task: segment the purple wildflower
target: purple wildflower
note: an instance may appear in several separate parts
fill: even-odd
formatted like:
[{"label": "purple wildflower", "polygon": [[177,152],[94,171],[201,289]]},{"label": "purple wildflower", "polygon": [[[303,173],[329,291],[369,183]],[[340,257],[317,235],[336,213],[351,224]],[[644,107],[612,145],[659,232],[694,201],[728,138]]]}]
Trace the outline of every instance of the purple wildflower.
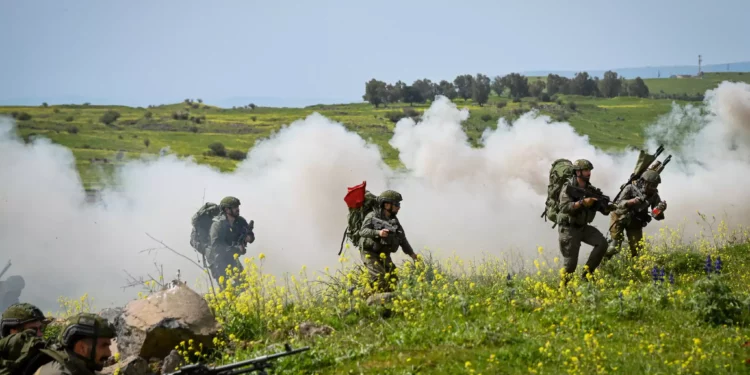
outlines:
[{"label": "purple wildflower", "polygon": [[710,274],[712,270],[712,265],[711,256],[709,255],[708,254],[704,268],[708,276]]},{"label": "purple wildflower", "polygon": [[715,263],[715,267],[716,273],[720,273],[721,272],[722,264],[723,264],[720,258],[720,256],[717,256]]}]

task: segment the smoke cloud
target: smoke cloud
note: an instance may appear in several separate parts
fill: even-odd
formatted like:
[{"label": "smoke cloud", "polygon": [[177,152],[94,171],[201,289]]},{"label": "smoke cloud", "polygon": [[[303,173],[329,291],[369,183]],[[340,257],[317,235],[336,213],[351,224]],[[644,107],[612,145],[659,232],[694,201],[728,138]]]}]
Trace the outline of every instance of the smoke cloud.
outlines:
[{"label": "smoke cloud", "polygon": [[[40,138],[26,144],[16,136],[13,121],[0,119],[0,247],[13,264],[7,275],[21,274],[27,282],[21,298],[49,310],[57,310],[59,296],[77,297],[89,292],[98,308],[122,304],[135,297],[138,289],[126,289],[126,270],[135,276],[155,275],[154,263],[163,264],[167,280],[178,271],[194,288],[199,279],[205,289],[205,279],[192,263],[165,250],[148,253],[141,250],[160,246],[147,233],[198,262],[195,251],[189,246],[190,218],[204,201],[216,202],[228,194],[241,199],[241,215],[255,222],[256,242],[248,247],[248,257],[265,252],[264,269],[275,274],[296,273],[304,265],[314,272],[337,264],[337,253],[346,224],[345,188],[366,181],[370,190],[376,194],[385,189],[396,189],[405,196],[400,217],[414,249],[441,257],[454,252],[464,258],[480,257],[484,252],[499,257],[509,252],[534,257],[539,245],[558,255],[557,231],[540,217],[544,207],[549,168],[556,158],[590,159],[595,167],[591,182],[613,197],[632,171],[638,154],[633,150],[611,155],[592,146],[586,136],[578,135],[571,126],[530,111],[512,124],[501,119],[496,130],[487,130],[482,137],[483,148],[472,148],[460,125],[470,114],[441,96],[426,112],[418,124],[406,117],[397,124],[391,143],[398,151],[407,171],[393,171],[383,163],[378,149],[337,123],[318,114],[296,121],[256,145],[232,174],[167,154],[154,159],[131,161],[117,170],[114,184],[104,190],[98,203],[88,203],[70,150]],[[750,198],[743,187],[750,185],[750,85],[726,82],[706,95],[706,109],[676,106],[647,130],[649,152],[661,142],[674,157],[663,173],[660,195],[669,203],[664,223],[651,222],[645,233],[654,233],[660,226],[695,222],[697,211],[728,217],[731,224],[748,225]],[[599,215],[593,224],[606,234],[609,218]],[[591,249],[583,244],[579,262],[584,263]],[[358,255],[350,249],[348,255],[358,259]]]}]

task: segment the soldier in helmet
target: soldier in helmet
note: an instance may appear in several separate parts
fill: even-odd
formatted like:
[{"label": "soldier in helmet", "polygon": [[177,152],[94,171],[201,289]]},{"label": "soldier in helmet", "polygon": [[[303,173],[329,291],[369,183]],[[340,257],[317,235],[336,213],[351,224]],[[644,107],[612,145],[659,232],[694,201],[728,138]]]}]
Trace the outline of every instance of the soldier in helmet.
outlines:
[{"label": "soldier in helmet", "polygon": [[12,305],[20,302],[19,298],[25,286],[25,281],[22,276],[15,275],[9,277],[5,280],[0,282],[0,312]]},{"label": "soldier in helmet", "polygon": [[[391,258],[391,253],[395,253],[400,246],[412,259],[417,260],[417,256],[413,250],[406,237],[404,230],[397,217],[402,199],[401,193],[391,190],[385,190],[378,198],[378,208],[372,211],[365,216],[359,233],[360,237],[359,249],[363,262],[369,273],[371,285],[381,291],[390,291],[397,281],[395,273],[396,268]],[[398,226],[397,232],[392,233],[387,229],[375,230],[372,218],[377,218]],[[388,273],[388,280],[385,279]]]},{"label": "soldier in helmet", "polygon": [[[240,214],[240,200],[234,197],[226,197],[221,200],[220,205],[222,212],[214,218],[209,231],[209,242],[206,257],[212,276],[218,281],[221,276],[226,276],[226,269],[228,266],[237,267],[241,272],[243,269],[241,263],[234,258],[235,254],[243,256],[246,252],[245,244],[254,242],[255,238],[254,234],[248,223]],[[247,233],[243,238],[242,233]]]},{"label": "soldier in helmet", "polygon": [[[573,163],[574,175],[561,188],[559,202],[558,228],[560,249],[564,258],[565,270],[569,276],[576,270],[581,242],[591,245],[593,249],[586,264],[588,269],[584,273],[584,279],[587,273],[592,273],[600,264],[607,249],[607,242],[603,234],[596,228],[589,224],[594,220],[597,211],[594,204],[598,199],[590,197],[576,201],[568,195],[566,187],[570,184],[583,188],[595,188],[589,182],[594,165],[589,161],[581,158]],[[605,214],[609,214],[613,206],[604,207]]]},{"label": "soldier in helmet", "polygon": [[611,213],[610,232],[612,239],[606,255],[607,260],[620,252],[623,239],[623,235],[626,231],[632,258],[638,256],[638,245],[643,236],[642,230],[652,219],[649,209],[659,208],[659,212],[652,217],[657,220],[663,220],[667,202],[661,200],[657,188],[661,181],[659,173],[650,169],[642,173],[639,179],[631,184],[626,186],[615,203],[616,209]]},{"label": "soldier in helmet", "polygon": [[10,335],[27,330],[33,330],[35,334],[40,337],[43,335],[43,328],[51,321],[44,316],[40,309],[33,305],[28,303],[18,303],[11,306],[3,312],[0,322],[0,338],[4,338]]},{"label": "soldier in helmet", "polygon": [[97,371],[101,371],[105,362],[112,354],[110,349],[111,341],[116,335],[114,326],[105,319],[95,314],[87,313],[80,313],[67,319],[58,338],[62,350],[41,349],[41,353],[47,356],[47,362],[36,370],[35,375],[56,375],[93,374]]},{"label": "soldier in helmet", "polygon": [[16,374],[29,363],[35,354],[31,349],[38,348],[45,348],[47,344],[43,337],[45,326],[50,322],[36,306],[26,303],[19,303],[11,306],[3,313],[0,322],[0,374]]}]

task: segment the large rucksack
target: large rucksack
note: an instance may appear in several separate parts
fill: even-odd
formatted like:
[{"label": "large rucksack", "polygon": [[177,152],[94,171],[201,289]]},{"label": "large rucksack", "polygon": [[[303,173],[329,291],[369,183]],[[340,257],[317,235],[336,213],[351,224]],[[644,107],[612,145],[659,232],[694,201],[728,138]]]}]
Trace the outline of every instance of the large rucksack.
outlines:
[{"label": "large rucksack", "polygon": [[554,223],[552,227],[554,228],[558,223],[559,201],[560,192],[563,185],[567,180],[574,176],[573,165],[571,161],[567,159],[562,158],[556,160],[552,163],[549,175],[549,181],[545,209],[541,216],[546,221],[548,219]]},{"label": "large rucksack", "polygon": [[366,180],[363,183],[352,187],[347,187],[348,191],[344,199],[349,210],[347,217],[348,224],[343,236],[339,253],[339,256],[343,249],[343,244],[347,238],[357,247],[360,239],[359,232],[366,215],[377,208],[377,197],[366,189]]},{"label": "large rucksack", "polygon": [[213,219],[222,212],[219,205],[209,202],[203,205],[193,216],[191,220],[192,228],[190,243],[193,248],[202,255],[205,255],[205,251],[208,246],[210,240],[209,236],[209,232]]}]

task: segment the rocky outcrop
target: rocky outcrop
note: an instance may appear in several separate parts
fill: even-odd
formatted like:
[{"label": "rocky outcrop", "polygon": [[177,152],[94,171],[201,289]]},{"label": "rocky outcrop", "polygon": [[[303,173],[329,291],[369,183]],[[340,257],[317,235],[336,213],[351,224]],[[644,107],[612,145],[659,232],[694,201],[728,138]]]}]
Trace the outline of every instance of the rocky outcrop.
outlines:
[{"label": "rocky outcrop", "polygon": [[138,356],[142,358],[165,358],[180,342],[194,340],[193,347],[197,350],[202,343],[204,350],[212,349],[213,345],[213,339],[220,328],[203,297],[183,284],[177,284],[172,288],[157,292],[144,299],[132,300],[115,319],[115,324],[117,331],[117,347],[122,357]]},{"label": "rocky outcrop", "polygon": [[119,369],[118,375],[148,375],[152,373],[146,360],[137,356],[131,356],[120,362],[104,368],[101,372],[102,375],[114,374],[117,369]]}]

